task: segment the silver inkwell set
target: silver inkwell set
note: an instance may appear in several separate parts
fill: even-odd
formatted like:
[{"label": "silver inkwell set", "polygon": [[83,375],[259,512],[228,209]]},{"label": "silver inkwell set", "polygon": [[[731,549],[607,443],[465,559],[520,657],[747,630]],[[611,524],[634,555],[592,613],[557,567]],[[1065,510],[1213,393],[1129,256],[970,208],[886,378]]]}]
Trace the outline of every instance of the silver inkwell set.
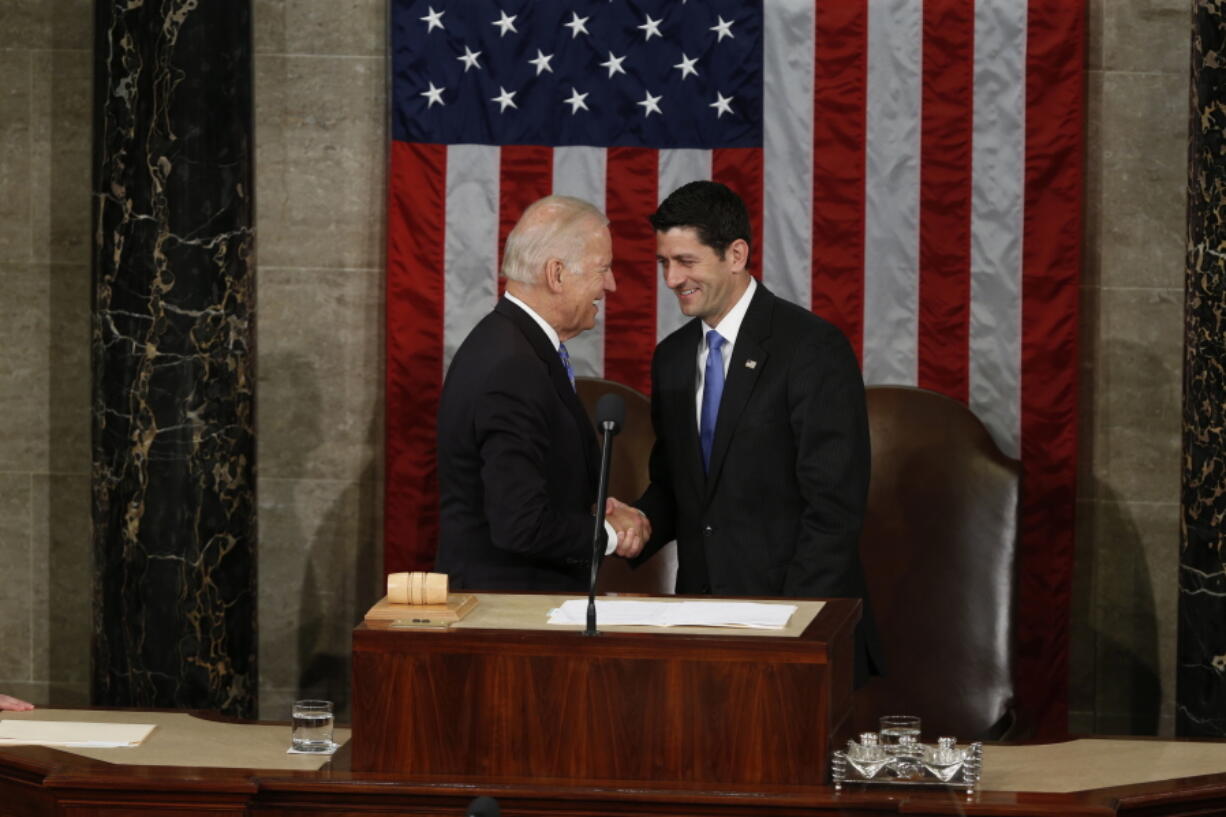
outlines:
[{"label": "silver inkwell set", "polygon": [[920,743],[920,718],[912,716],[883,716],[881,720],[881,732],[863,732],[857,740],[849,740],[846,751],[835,751],[832,756],[832,779],[835,790],[840,792],[845,783],[860,783],[874,785],[912,785],[964,788],[968,795],[973,794],[982,772],[982,742],[975,742],[959,747],[954,737],[940,737],[935,745]]}]

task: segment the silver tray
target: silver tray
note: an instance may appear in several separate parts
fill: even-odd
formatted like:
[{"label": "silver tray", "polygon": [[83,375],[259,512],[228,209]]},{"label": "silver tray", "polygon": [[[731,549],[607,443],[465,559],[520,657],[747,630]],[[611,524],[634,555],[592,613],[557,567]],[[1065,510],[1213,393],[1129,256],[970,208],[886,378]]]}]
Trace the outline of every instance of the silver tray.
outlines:
[{"label": "silver tray", "polygon": [[[834,752],[831,761],[833,785],[836,791],[841,791],[844,784],[853,783],[877,786],[922,786],[964,789],[967,795],[973,794],[979,782],[982,770],[982,742],[974,742],[960,749],[961,759],[957,763],[937,764],[915,755],[898,753],[895,746],[876,747],[882,750],[886,757],[868,760],[857,757],[858,744],[853,740],[848,743],[848,751],[840,750]],[[937,747],[916,743],[917,747],[926,754],[934,753]]]}]

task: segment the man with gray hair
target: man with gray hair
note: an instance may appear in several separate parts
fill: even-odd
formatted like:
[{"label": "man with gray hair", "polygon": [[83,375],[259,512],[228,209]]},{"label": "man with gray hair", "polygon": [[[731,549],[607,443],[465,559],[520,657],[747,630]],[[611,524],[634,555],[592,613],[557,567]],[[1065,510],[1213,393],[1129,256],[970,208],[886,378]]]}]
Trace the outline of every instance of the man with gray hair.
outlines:
[{"label": "man with gray hair", "polygon": [[[455,354],[445,380],[438,414],[438,469],[440,496],[440,528],[436,569],[449,575],[451,587],[459,589],[579,592],[587,589],[599,461],[595,432],[577,395],[565,342],[595,325],[600,299],[616,289],[612,268],[612,243],[605,216],[586,201],[552,195],[530,205],[506,240],[502,272],[507,281],[505,297],[475,326]],[[638,554],[650,531],[642,516],[621,508],[609,516],[610,550],[628,558]]]}]

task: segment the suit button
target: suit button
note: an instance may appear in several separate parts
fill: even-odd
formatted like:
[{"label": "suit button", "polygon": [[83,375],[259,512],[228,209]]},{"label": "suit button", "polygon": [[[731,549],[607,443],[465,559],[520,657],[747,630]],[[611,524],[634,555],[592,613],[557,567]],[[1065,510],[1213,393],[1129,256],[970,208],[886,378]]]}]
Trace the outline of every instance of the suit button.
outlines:
[{"label": "suit button", "polygon": [[703,535],[710,537],[713,533],[713,529],[711,525],[706,525],[703,529]]}]

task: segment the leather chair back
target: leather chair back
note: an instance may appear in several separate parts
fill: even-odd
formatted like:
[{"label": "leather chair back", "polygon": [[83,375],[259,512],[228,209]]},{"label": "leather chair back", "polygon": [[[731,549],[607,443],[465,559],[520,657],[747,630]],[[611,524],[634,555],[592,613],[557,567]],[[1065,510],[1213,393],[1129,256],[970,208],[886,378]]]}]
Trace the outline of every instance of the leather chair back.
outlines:
[{"label": "leather chair back", "polygon": [[[576,388],[578,395],[594,425],[596,403],[606,393],[616,393],[625,400],[626,416],[622,430],[615,439],[608,494],[631,503],[642,495],[649,482],[648,462],[655,439],[651,421],[650,399],[637,390],[617,382],[592,377],[576,377]],[[618,558],[605,559],[601,567],[597,586],[598,592],[674,594],[677,563],[675,543],[671,543],[637,569],[631,569],[625,560]],[[602,435],[598,432],[598,443],[603,444]]]},{"label": "leather chair back", "polygon": [[1018,718],[1013,675],[1015,592],[1021,465],[1001,452],[983,425],[965,405],[933,392],[908,387],[869,387],[867,397],[872,450],[872,470],[861,552],[886,664],[886,676],[874,679],[855,694],[855,730],[876,730],[879,715],[912,714],[922,717],[923,740],[933,742],[942,734],[960,739],[1013,739],[1025,735],[1025,721]]}]

